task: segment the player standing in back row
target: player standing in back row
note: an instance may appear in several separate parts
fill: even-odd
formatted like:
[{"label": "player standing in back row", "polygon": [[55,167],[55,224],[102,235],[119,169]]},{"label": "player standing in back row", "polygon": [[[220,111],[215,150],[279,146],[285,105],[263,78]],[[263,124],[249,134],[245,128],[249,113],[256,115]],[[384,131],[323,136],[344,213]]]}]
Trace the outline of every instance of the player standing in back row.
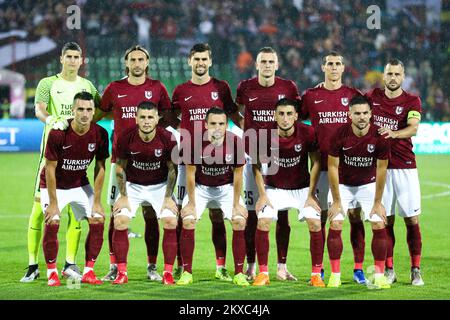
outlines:
[{"label": "player standing in back row", "polygon": [[[322,68],[325,78],[323,85],[315,88],[306,90],[301,99],[302,106],[301,111],[303,118],[309,118],[318,138],[318,142],[321,155],[321,172],[317,187],[318,197],[322,211],[322,232],[325,245],[326,233],[325,228],[328,212],[328,204],[327,199],[329,188],[327,170],[328,152],[336,130],[348,123],[348,109],[349,101],[356,95],[362,94],[357,89],[347,86],[342,83],[342,77],[345,67],[343,55],[333,51],[323,57]],[[357,283],[364,284],[365,280],[363,269],[363,263],[365,251],[365,232],[363,223],[361,219],[361,208],[354,208],[348,212],[351,228],[350,235],[354,256],[354,274],[353,278]],[[322,279],[324,279],[324,273],[322,268]]]},{"label": "player standing in back row", "polygon": [[[274,76],[279,67],[277,53],[272,47],[264,47],[258,53],[256,63],[257,77],[242,81],[238,84],[236,102],[239,106],[244,117],[243,129],[246,135],[245,142],[247,161],[244,170],[245,198],[248,215],[246,230],[247,262],[248,266],[246,273],[249,280],[254,280],[256,273],[255,258],[256,254],[255,245],[255,237],[257,226],[257,218],[255,206],[259,196],[252,168],[252,162],[250,148],[257,145],[258,141],[253,141],[247,138],[253,136],[258,136],[262,130],[266,130],[267,136],[270,136],[270,130],[277,128],[274,116],[276,103],[283,98],[287,98],[300,102],[297,85],[293,81]],[[278,257],[277,278],[281,280],[298,280],[287,269],[286,262],[289,243],[290,229],[287,210],[279,211],[276,230],[277,248]]]},{"label": "player standing in back row", "polygon": [[[40,148],[41,152],[39,160],[38,171],[36,176],[33,206],[29,221],[28,234],[28,245],[29,263],[28,270],[24,277],[19,281],[24,282],[30,282],[39,277],[38,262],[38,256],[42,232],[43,222],[43,215],[40,202],[40,189],[39,185],[40,173],[45,164],[44,154],[50,129],[65,130],[68,126],[68,119],[73,117],[72,110],[73,97],[80,91],[85,91],[91,93],[94,97],[94,102],[97,107],[100,103],[100,97],[96,89],[90,81],[79,76],[78,73],[83,60],[81,47],[74,42],[68,42],[63,47],[61,53],[60,60],[62,67],[61,73],[41,79],[36,89],[35,104],[35,113],[37,118],[46,124],[45,125]],[[63,275],[74,278],[81,278],[80,271],[76,265],[75,261],[81,234],[81,225],[75,218],[74,213],[69,205],[68,210],[69,221],[66,236],[66,263],[63,271]]]},{"label": "player standing in back row", "polygon": [[388,246],[385,272],[389,283],[395,282],[397,278],[394,270],[393,259],[393,252],[395,241],[394,231],[395,211],[396,203],[398,207],[398,214],[404,218],[407,230],[407,240],[411,261],[411,284],[418,286],[424,285],[420,270],[422,243],[418,217],[421,212],[421,199],[419,179],[411,137],[417,134],[421,115],[421,98],[405,91],[401,87],[405,75],[403,63],[397,59],[391,59],[385,67],[383,76],[385,85],[384,90],[377,88],[366,94],[373,106],[373,123],[380,127],[379,132],[391,141],[391,156],[387,172],[386,187],[383,197],[383,202],[386,207]]},{"label": "player standing in back row", "polygon": [[[224,110],[227,114],[235,123],[239,123],[239,115],[237,107],[232,99],[230,87],[226,81],[220,80],[210,76],[209,70],[212,65],[212,55],[210,45],[200,43],[193,46],[190,51],[188,62],[191,68],[191,79],[177,86],[174,91],[172,97],[173,107],[176,113],[181,115],[180,131],[181,137],[181,152],[183,152],[183,144],[189,145],[193,145],[196,138],[200,143],[202,140],[202,135],[205,131],[204,125],[204,121],[207,111],[213,107],[218,107]],[[216,254],[216,278],[225,281],[233,281],[225,267],[226,259],[226,231],[222,213],[220,209],[210,209],[210,217],[212,224],[212,237]],[[186,177],[185,164],[182,163],[178,169],[178,191],[177,204],[181,207],[183,200],[186,195]],[[178,254],[178,267],[175,273],[176,278],[181,275],[182,270],[181,263],[180,254]],[[181,220],[179,220],[177,230],[179,238],[181,230]]]},{"label": "player standing in back row", "polygon": [[[118,138],[127,130],[136,126],[135,118],[138,104],[144,101],[148,101],[157,105],[159,113],[162,118],[161,122],[166,122],[161,124],[163,126],[170,120],[171,104],[167,91],[163,83],[158,80],[151,79],[148,75],[150,57],[148,51],[142,47],[138,45],[128,48],[124,55],[126,78],[112,82],[106,87],[100,108],[104,112],[112,112],[114,123],[114,131],[111,162],[110,178],[108,188],[108,202],[112,208],[115,202],[120,196],[120,192],[115,173],[117,146]],[[143,205],[142,209],[145,222],[145,239],[147,250],[147,257],[148,261],[147,270],[147,276],[152,281],[162,281],[161,277],[157,272],[156,264],[157,260],[159,241],[159,228],[157,215],[151,206]],[[110,255],[110,272],[101,280],[110,281],[115,280],[117,273],[117,268],[116,259],[112,244],[112,238],[114,227],[114,216],[111,214],[108,236]]]}]

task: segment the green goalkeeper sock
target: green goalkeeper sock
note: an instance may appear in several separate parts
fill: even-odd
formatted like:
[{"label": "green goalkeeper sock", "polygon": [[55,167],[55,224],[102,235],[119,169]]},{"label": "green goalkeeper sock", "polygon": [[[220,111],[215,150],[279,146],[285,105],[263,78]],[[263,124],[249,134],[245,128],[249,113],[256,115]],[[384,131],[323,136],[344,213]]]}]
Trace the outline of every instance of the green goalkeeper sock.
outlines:
[{"label": "green goalkeeper sock", "polygon": [[27,238],[28,236],[28,245],[29,265],[33,265],[38,263],[38,257],[41,240],[44,216],[40,202],[35,201],[33,204],[32,210],[29,221],[28,233]]},{"label": "green goalkeeper sock", "polygon": [[68,210],[68,218],[69,216],[68,228],[66,234],[66,261],[70,264],[75,264],[77,254],[81,235],[81,221],[77,221],[72,209],[69,205]]}]

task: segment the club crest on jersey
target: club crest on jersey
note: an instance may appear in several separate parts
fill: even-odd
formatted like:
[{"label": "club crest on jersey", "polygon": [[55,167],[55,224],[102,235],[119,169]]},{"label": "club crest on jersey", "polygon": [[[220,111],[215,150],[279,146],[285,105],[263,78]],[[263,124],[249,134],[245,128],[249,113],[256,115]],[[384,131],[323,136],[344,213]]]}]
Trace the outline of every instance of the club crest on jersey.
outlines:
[{"label": "club crest on jersey", "polygon": [[285,98],[285,94],[279,94],[278,96],[278,100],[280,100],[284,98]]},{"label": "club crest on jersey", "polygon": [[232,154],[226,154],[225,157],[226,162],[230,162],[232,159]]},{"label": "club crest on jersey", "polygon": [[302,144],[296,144],[294,147],[294,148],[296,152],[300,152],[302,149]]},{"label": "club crest on jersey", "polygon": [[211,97],[213,100],[217,100],[219,96],[218,97],[218,92],[216,91],[212,92],[211,93]]},{"label": "club crest on jersey", "polygon": [[152,98],[152,91],[145,91],[145,98],[150,99]]},{"label": "club crest on jersey", "polygon": [[397,106],[395,111],[397,115],[399,115],[403,112],[404,108],[401,106]]},{"label": "club crest on jersey", "polygon": [[156,157],[160,157],[162,154],[162,149],[155,149],[155,155]]},{"label": "club crest on jersey", "polygon": [[93,152],[94,151],[96,147],[96,143],[89,143],[88,146],[88,150],[89,152]]},{"label": "club crest on jersey", "polygon": [[345,98],[341,98],[341,102],[343,106],[347,106],[349,103],[349,101],[347,97],[343,97]]},{"label": "club crest on jersey", "polygon": [[367,150],[369,153],[373,153],[375,150],[375,145],[373,144],[368,144],[367,146]]}]

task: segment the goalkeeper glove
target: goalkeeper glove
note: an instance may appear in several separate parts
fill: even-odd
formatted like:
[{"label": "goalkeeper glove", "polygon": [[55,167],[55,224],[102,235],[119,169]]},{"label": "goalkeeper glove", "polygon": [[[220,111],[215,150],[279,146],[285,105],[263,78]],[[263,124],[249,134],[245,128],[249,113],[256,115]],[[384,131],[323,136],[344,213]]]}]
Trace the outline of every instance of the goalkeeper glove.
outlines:
[{"label": "goalkeeper glove", "polygon": [[66,130],[68,127],[68,121],[65,119],[59,118],[51,115],[46,118],[46,124],[52,127],[52,129],[59,130]]}]

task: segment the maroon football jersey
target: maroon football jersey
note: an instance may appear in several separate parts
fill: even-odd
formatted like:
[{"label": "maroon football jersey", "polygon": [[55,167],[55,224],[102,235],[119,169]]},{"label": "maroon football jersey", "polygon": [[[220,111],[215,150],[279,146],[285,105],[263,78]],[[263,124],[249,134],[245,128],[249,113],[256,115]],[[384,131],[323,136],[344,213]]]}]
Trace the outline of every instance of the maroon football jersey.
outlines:
[{"label": "maroon football jersey", "polygon": [[308,89],[303,95],[301,101],[301,116],[305,119],[309,118],[316,133],[321,155],[321,171],[327,171],[327,157],[330,146],[330,142],[334,140],[334,135],[337,129],[349,122],[348,118],[349,104],[350,100],[356,95],[361,94],[357,89],[343,85],[339,89],[333,90],[329,90],[322,87],[318,88]]},{"label": "maroon football jersey", "polygon": [[351,186],[358,186],[375,182],[376,176],[376,169],[377,159],[384,160],[389,159],[390,151],[389,142],[378,134],[378,126],[371,125],[367,134],[362,137],[357,137],[352,130],[351,124],[348,124],[338,129],[333,138],[333,142],[330,147],[329,154],[334,157],[339,157],[339,183]]},{"label": "maroon football jersey", "polygon": [[168,173],[167,161],[171,160],[172,151],[178,154],[176,141],[171,132],[161,127],[156,127],[156,133],[154,138],[148,142],[144,142],[139,135],[137,127],[126,130],[119,138],[116,153],[118,159],[128,160],[125,170],[127,181],[141,185],[152,185],[161,183],[166,181]]},{"label": "maroon football jersey", "polygon": [[281,137],[271,140],[270,146],[271,150],[278,148],[278,156],[271,155],[271,165],[278,166],[278,171],[273,175],[267,175],[264,177],[266,185],[277,188],[284,189],[300,189],[309,187],[310,180],[310,176],[308,168],[308,153],[318,150],[314,130],[312,127],[302,123],[297,122],[295,125],[295,132],[289,137]]},{"label": "maroon football jersey", "polygon": [[241,81],[238,86],[237,90],[236,103],[245,107],[244,118],[244,131],[251,128],[256,130],[263,129],[275,129],[276,125],[274,117],[276,103],[283,98],[288,98],[294,100],[300,101],[300,98],[297,86],[293,81],[283,79],[279,77],[275,77],[275,84],[269,87],[264,87],[259,84],[257,77],[255,77],[250,79]]},{"label": "maroon football jersey", "polygon": [[[421,102],[420,97],[408,93],[404,91],[398,98],[390,99],[384,94],[384,90],[378,88],[371,91],[366,94],[367,98],[371,101],[372,107],[372,120],[374,124],[380,127],[386,127],[394,131],[400,130],[407,127],[408,113],[413,110],[421,113]],[[416,168],[415,155],[413,151],[413,146],[411,138],[405,139],[390,139],[391,145],[391,156],[388,169],[405,169]]]},{"label": "maroon football jersey", "polygon": [[201,154],[198,160],[195,152],[192,152],[191,157],[191,163],[196,163],[196,174],[195,179],[197,183],[207,186],[220,186],[233,183],[233,168],[239,167],[245,165],[245,154],[242,139],[227,130],[223,144],[219,146],[214,146],[208,141],[203,141]]},{"label": "maroon football jersey", "polygon": [[114,127],[114,132],[111,163],[115,163],[117,142],[119,136],[128,129],[136,126],[135,117],[138,104],[144,101],[150,101],[156,104],[160,111],[171,108],[171,103],[165,85],[159,81],[147,78],[143,84],[139,85],[131,85],[126,78],[112,82],[106,88],[102,98],[100,108],[105,112],[113,111]]},{"label": "maroon football jersey", "polygon": [[[109,147],[107,131],[103,128],[96,124],[91,124],[89,131],[80,137],[72,128],[70,123],[74,120],[69,120],[69,126],[67,130],[51,130],[48,137],[45,153],[45,158],[51,161],[57,161],[56,173],[56,189],[70,189],[79,187],[90,184],[86,172],[94,156],[98,160],[103,160],[109,157]],[[46,188],[45,168],[41,171],[40,182],[40,188]]]},{"label": "maroon football jersey", "polygon": [[[201,129],[202,134],[205,130],[204,125],[204,121],[207,111],[213,107],[218,107],[224,110],[228,115],[237,111],[237,107],[232,99],[230,87],[226,81],[219,80],[211,77],[210,81],[202,85],[197,85],[191,82],[190,80],[177,86],[174,90],[172,97],[173,108],[181,110],[181,119],[180,128],[183,129],[188,130],[192,137],[194,137],[194,124],[196,123]],[[181,137],[183,140],[183,132],[181,132]]]}]

